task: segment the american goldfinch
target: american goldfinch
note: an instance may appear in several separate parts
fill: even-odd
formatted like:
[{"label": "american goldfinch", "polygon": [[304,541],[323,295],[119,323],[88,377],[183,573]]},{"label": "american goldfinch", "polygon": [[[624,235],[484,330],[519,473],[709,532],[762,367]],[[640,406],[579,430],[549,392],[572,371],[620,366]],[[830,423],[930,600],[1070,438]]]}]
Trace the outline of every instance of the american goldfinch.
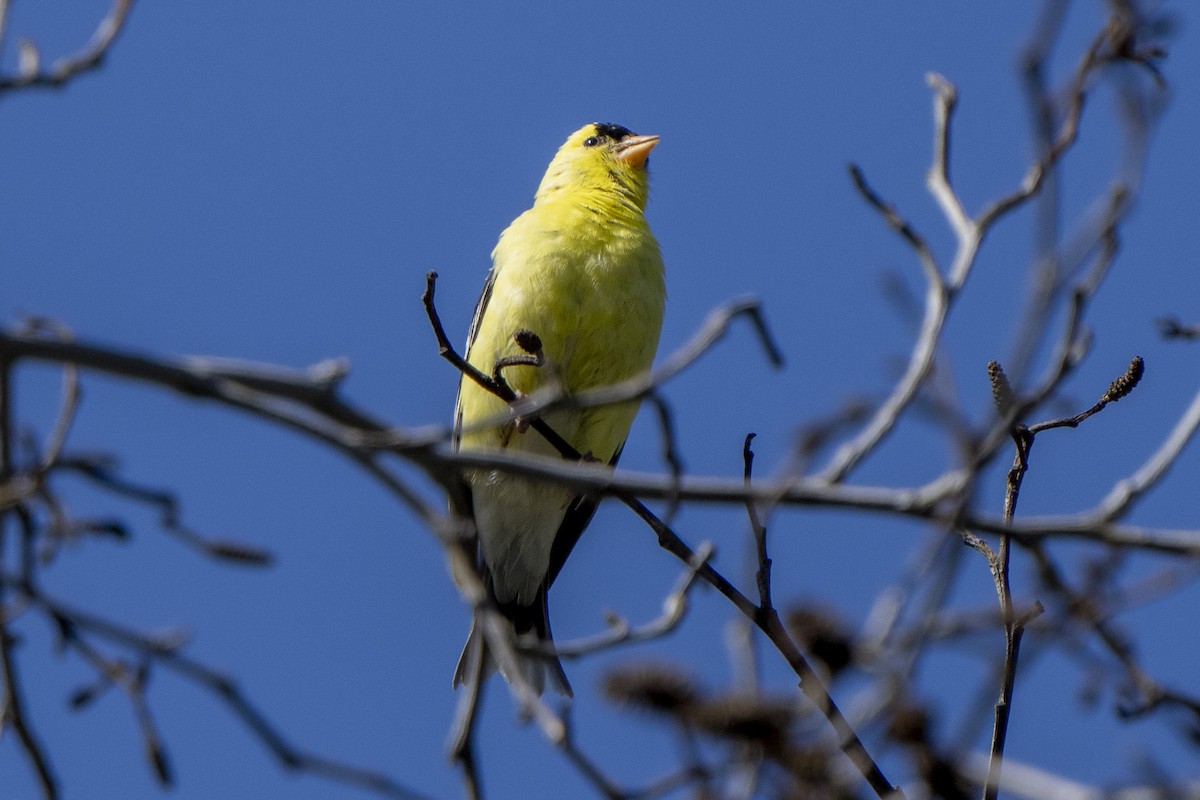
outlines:
[{"label": "american goldfinch", "polygon": [[[513,390],[525,395],[554,384],[568,394],[616,383],[649,371],[658,344],[665,302],[664,269],[658,245],[643,216],[648,194],[647,159],[660,137],[635,134],[620,125],[593,122],[572,134],[555,155],[535,194],[534,203],[502,233],[492,255],[493,264],[471,323],[467,347],[467,361],[489,376],[500,358],[528,356],[529,337],[522,333],[524,347],[515,340],[516,332],[532,332],[540,342],[545,364],[505,367],[501,374]],[[465,474],[479,545],[479,565],[493,602],[512,624],[519,647],[552,642],[546,592],[593,514],[598,500],[561,486],[492,469],[476,469]],[[458,450],[503,450],[554,456],[559,454],[537,431],[515,423],[483,428],[479,425],[508,411],[505,402],[465,377],[459,385],[454,439]],[[636,401],[591,408],[553,410],[543,420],[584,456],[606,464],[615,464],[637,411]],[[557,692],[571,697],[570,686],[557,657],[520,654],[520,671],[537,693],[543,691],[547,675]],[[454,686],[494,668],[475,623],[455,673]]]}]

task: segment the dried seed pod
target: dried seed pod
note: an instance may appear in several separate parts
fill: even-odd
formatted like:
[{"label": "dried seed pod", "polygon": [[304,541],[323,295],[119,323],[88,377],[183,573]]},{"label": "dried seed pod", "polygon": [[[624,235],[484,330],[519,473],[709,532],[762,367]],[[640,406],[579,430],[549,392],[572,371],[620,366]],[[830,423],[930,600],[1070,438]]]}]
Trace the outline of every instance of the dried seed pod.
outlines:
[{"label": "dried seed pod", "polygon": [[1127,370],[1123,375],[1113,380],[1103,399],[1108,402],[1115,402],[1128,394],[1136,387],[1144,373],[1144,360],[1139,356],[1135,356],[1131,361]]},{"label": "dried seed pod", "polygon": [[793,702],[770,699],[751,695],[740,696],[732,695],[700,703],[689,710],[688,720],[698,728],[716,736],[760,743],[768,753],[783,753],[788,739],[788,730],[797,713]]},{"label": "dried seed pod", "polygon": [[662,713],[673,714],[689,707],[699,699],[700,691],[692,678],[674,666],[662,664],[642,664],[618,668],[612,671],[604,678],[603,691],[612,700],[618,703]]},{"label": "dried seed pod", "polygon": [[1003,416],[1011,408],[1014,401],[1012,390],[1006,375],[1000,363],[994,359],[988,362],[987,369],[994,402],[998,412]]},{"label": "dried seed pod", "polygon": [[799,607],[788,611],[786,618],[786,624],[793,635],[805,650],[817,660],[825,665],[830,675],[836,675],[854,661],[854,651],[852,637],[843,622],[833,613],[816,607]]},{"label": "dried seed pod", "polygon": [[539,336],[535,333],[527,329],[519,329],[513,333],[513,339],[518,346],[527,353],[534,355],[541,354],[543,347],[542,342]]}]

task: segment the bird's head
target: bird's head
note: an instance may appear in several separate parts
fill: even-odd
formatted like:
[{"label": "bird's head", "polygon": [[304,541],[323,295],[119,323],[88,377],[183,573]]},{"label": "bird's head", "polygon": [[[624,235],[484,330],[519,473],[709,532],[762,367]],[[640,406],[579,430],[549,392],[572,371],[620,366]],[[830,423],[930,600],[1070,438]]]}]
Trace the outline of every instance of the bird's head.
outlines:
[{"label": "bird's head", "polygon": [[647,164],[649,153],[659,141],[658,135],[638,135],[619,125],[608,123],[590,123],[572,134],[560,148],[550,165],[537,191],[537,202],[557,195],[561,192],[614,192],[629,200],[640,210],[644,210],[648,192]]}]

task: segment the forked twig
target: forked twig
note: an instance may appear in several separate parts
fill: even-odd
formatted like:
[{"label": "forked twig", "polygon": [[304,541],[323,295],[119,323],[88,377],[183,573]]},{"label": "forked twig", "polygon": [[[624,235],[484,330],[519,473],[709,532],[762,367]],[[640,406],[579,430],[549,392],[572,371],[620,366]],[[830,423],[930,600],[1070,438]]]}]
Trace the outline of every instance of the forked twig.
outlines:
[{"label": "forked twig", "polygon": [[[1011,537],[1002,533],[998,550],[994,552],[986,543],[971,534],[965,541],[986,555],[998,595],[1004,628],[1005,644],[1000,693],[995,709],[988,775],[984,785],[984,800],[996,800],[999,793],[1000,779],[1022,638],[1027,625],[1044,611],[1038,602],[1031,611],[1019,618],[1014,611],[1009,575]],[[1029,466],[1029,456],[1037,434],[1054,428],[1074,428],[1110,404],[1128,395],[1139,382],[1145,368],[1141,357],[1134,357],[1124,374],[1112,381],[1108,389],[1093,406],[1073,416],[1054,419],[1027,426],[1018,422],[1012,429],[1015,451],[1014,462],[1007,474],[1004,502],[1004,521],[1012,523],[1022,483]],[[1017,401],[1000,364],[994,360],[987,366],[997,410],[1002,417],[1009,414]],[[1036,543],[1030,546],[1038,550]]]}]

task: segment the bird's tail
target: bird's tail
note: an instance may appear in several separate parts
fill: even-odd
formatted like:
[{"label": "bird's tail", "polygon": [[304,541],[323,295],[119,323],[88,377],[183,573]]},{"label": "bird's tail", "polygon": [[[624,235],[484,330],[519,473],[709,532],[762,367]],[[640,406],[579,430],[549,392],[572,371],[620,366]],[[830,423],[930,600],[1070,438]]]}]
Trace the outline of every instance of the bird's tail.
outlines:
[{"label": "bird's tail", "polygon": [[[543,655],[520,651],[524,647],[544,647],[553,643],[546,603],[546,592],[543,586],[537,600],[532,605],[502,604],[496,607],[510,623],[516,648],[517,667],[523,679],[538,695],[542,694],[548,681],[554,691],[568,698],[573,697],[573,692],[559,658],[554,655]],[[454,688],[477,680],[483,681],[498,669],[508,683],[513,683],[513,677],[503,664],[498,663],[489,651],[478,614],[476,615],[456,668],[453,681]]]}]

